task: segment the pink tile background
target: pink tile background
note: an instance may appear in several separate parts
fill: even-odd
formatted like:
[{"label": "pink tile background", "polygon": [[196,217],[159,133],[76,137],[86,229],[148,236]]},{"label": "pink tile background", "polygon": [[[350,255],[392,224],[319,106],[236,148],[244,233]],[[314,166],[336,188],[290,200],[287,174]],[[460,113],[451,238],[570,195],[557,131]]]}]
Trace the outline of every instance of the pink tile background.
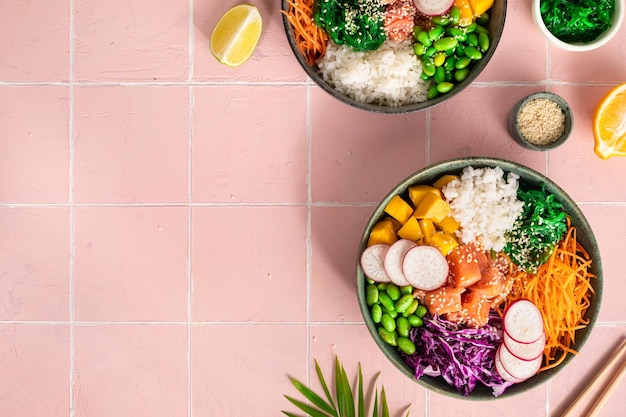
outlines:
[{"label": "pink tile background", "polygon": [[[0,3],[0,375],[0,417],[103,417],[123,414],[137,417],[278,415],[281,410],[296,411],[282,395],[298,396],[288,377],[316,386],[314,358],[328,375],[337,354],[351,373],[360,362],[364,373],[385,386],[395,417],[411,404],[410,417],[474,416],[557,417],[626,333],[622,258],[626,242],[626,190],[623,184],[626,158],[599,159],[593,152],[592,117],[596,102],[613,86],[626,81],[626,27],[613,41],[597,51],[581,54],[560,51],[548,45],[533,26],[529,0],[509,0],[505,30],[494,58],[475,83],[456,97],[428,111],[398,116],[373,114],[350,108],[330,97],[308,79],[293,56],[284,35],[279,1],[257,1],[265,28],[251,60],[235,70],[221,65],[210,55],[209,38],[216,21],[237,1],[53,0],[35,2],[19,0]],[[518,397],[481,403],[452,399],[430,392],[399,373],[379,351],[365,327],[355,299],[354,270],[357,243],[375,205],[397,182],[430,163],[471,154],[513,159],[551,177],[578,202],[597,236],[604,269],[604,295],[597,325],[581,354],[550,382]],[[541,154],[524,150],[510,139],[506,126],[508,111],[517,100],[530,92],[548,90],[564,96],[574,110],[574,130],[569,142],[557,150]],[[623,416],[626,381],[622,383],[601,414],[612,417]]]},{"label": "pink tile background", "polygon": [[75,78],[81,81],[183,81],[188,79],[189,57],[189,4],[181,1],[173,2],[165,0],[112,0],[105,3],[86,0],[76,0],[73,5],[74,31],[73,45]]},{"label": "pink tile background", "polygon": [[68,327],[62,324],[4,324],[0,325],[0,359],[3,374],[12,376],[2,378],[0,385],[0,403],[3,414],[14,416],[38,416],[67,417],[70,407],[70,381],[69,377],[70,359],[70,333]]}]

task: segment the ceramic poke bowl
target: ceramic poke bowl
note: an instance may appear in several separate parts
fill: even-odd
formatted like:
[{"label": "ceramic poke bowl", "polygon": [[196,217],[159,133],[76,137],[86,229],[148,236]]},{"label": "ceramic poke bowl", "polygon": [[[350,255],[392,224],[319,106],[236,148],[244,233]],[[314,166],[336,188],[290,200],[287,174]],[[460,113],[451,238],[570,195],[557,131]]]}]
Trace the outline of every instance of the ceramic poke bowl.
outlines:
[{"label": "ceramic poke bowl", "polygon": [[[310,22],[309,30],[328,31],[317,27],[315,18],[311,17],[320,6],[341,3],[324,0],[317,1],[309,0],[281,0],[284,28],[289,45],[296,59],[309,78],[324,91],[341,102],[359,109],[379,113],[400,114],[423,110],[433,107],[459,94],[477,78],[489,63],[499,43],[505,24],[507,0],[494,0],[488,10],[479,16],[461,18],[461,27],[455,13],[450,8],[440,16],[425,16],[419,12],[411,14],[408,20],[411,34],[407,35],[409,29],[403,28],[406,37],[401,46],[390,38],[396,35],[383,36],[384,40],[381,45],[366,52],[356,51],[345,43],[339,46],[331,40],[317,41],[325,46],[325,51],[317,53],[304,53],[299,46],[304,42],[294,27],[295,4],[305,5],[309,8],[300,19]],[[414,0],[396,0],[391,5],[382,6],[387,14],[392,6],[401,9],[412,6]],[[418,40],[416,27],[421,28],[432,40],[426,39]],[[364,2],[351,1],[353,5],[381,2],[381,0],[368,0]],[[434,40],[454,37],[454,41],[444,40],[435,45]],[[487,36],[481,35],[481,41],[477,44],[479,32],[485,32]],[[486,0],[480,4],[491,4],[491,0]],[[444,30],[439,32],[437,26],[441,26]],[[470,0],[459,0],[469,4]],[[337,40],[343,42],[343,38]]]},{"label": "ceramic poke bowl", "polygon": [[[425,349],[425,336],[421,329],[428,329],[427,324],[447,319],[446,315],[432,314],[420,294],[412,284],[419,274],[419,269],[415,269],[416,276],[411,275],[409,286],[396,285],[400,290],[399,301],[405,294],[411,294],[411,298],[418,300],[417,304],[425,306],[412,311],[406,310],[402,311],[398,304],[392,305],[390,310],[397,309],[395,316],[386,307],[382,293],[388,291],[389,285],[396,281],[382,282],[370,279],[370,274],[365,276],[363,262],[364,252],[376,244],[386,244],[372,239],[374,229],[380,231],[380,222],[393,217],[388,213],[397,213],[391,203],[399,197],[411,204],[414,200],[410,193],[424,186],[441,188],[435,181],[454,178],[466,178],[467,172],[490,171],[494,172],[499,168],[504,174],[503,178],[511,178],[511,173],[518,175],[516,187],[512,193],[513,197],[521,190],[541,190],[548,195],[552,195],[555,201],[560,202],[567,221],[567,229],[576,231],[576,241],[586,252],[590,263],[587,268],[591,290],[586,292],[588,299],[588,305],[582,314],[582,320],[587,323],[583,328],[576,330],[574,339],[569,347],[579,352],[587,340],[593,328],[600,308],[603,284],[602,275],[602,266],[599,249],[591,227],[580,209],[565,191],[545,176],[525,166],[506,160],[482,157],[471,157],[441,162],[427,167],[414,173],[393,188],[375,209],[364,230],[358,250],[356,270],[356,284],[358,303],[366,325],[374,341],[386,357],[403,374],[425,388],[447,396],[470,400],[491,400],[513,396],[543,384],[568,365],[574,355],[568,354],[552,368],[536,372],[547,364],[543,349],[536,356],[537,360],[521,356],[523,365],[532,362],[536,364],[536,368],[524,377],[519,374],[502,378],[503,374],[508,372],[510,362],[505,362],[503,354],[499,349],[504,349],[516,352],[507,341],[519,323],[513,322],[515,316],[507,308],[519,300],[509,301],[516,298],[532,300],[508,286],[509,300],[502,304],[495,300],[489,311],[490,341],[486,345],[489,350],[482,359],[485,368],[484,373],[492,375],[504,384],[496,388],[477,381],[474,388],[470,390],[453,385],[442,375],[427,370],[416,379],[415,374],[417,360],[429,350],[440,349],[450,349],[442,345],[454,344],[448,332],[439,339],[430,336],[431,346]],[[417,315],[421,317],[422,323],[411,321],[408,331],[400,324],[401,316]],[[451,256],[442,254],[450,263],[450,272],[446,269],[445,285],[454,286],[454,277]],[[447,356],[440,360],[440,370],[464,360],[462,356],[455,353],[454,360],[447,360]],[[467,219],[460,221],[462,227],[454,232],[459,243],[457,249],[464,245],[464,238],[457,232],[464,232]],[[406,279],[410,276],[406,266],[410,251],[396,252],[395,257],[403,257]],[[506,257],[509,261],[506,274],[518,276],[519,268],[512,267],[514,256],[510,258]],[[388,270],[386,260],[381,259],[382,270],[397,278],[397,270],[392,274],[394,257],[390,255],[392,259],[392,267]],[[408,339],[414,342],[412,351],[400,343],[403,331]],[[397,234],[397,241],[413,239],[405,234],[401,234],[398,223],[392,230]],[[472,321],[457,321],[459,329],[472,329],[478,326],[468,324]],[[433,238],[429,244],[423,238],[415,242],[418,247],[433,245],[440,249],[441,245],[435,245]],[[535,344],[534,340],[515,339],[511,336],[514,343],[518,340],[525,347]],[[385,314],[398,324],[390,325],[383,320]],[[544,330],[542,318],[547,310],[541,309],[538,320]],[[449,194],[449,188],[444,188],[440,195],[445,200]],[[466,373],[460,382],[464,387],[470,378]],[[494,257],[495,250],[487,253],[491,259],[501,259],[499,255]],[[373,288],[378,289],[376,300],[371,297]],[[463,294],[468,294],[474,289],[470,285]],[[379,312],[375,313],[378,304],[383,314],[382,320]],[[508,366],[504,368],[496,366],[497,361]],[[383,251],[383,258],[394,250]],[[559,300],[553,297],[548,299],[558,304]],[[381,329],[394,329],[386,334]],[[396,243],[392,241],[388,243],[390,249]],[[419,216],[417,211],[413,211],[412,216]],[[394,333],[394,337],[389,340],[389,333]],[[549,363],[556,364],[555,359],[550,359]],[[547,327],[542,336],[549,334]],[[428,270],[434,261],[429,260]],[[453,211],[449,216],[458,214]],[[410,224],[408,219],[404,224]]]}]

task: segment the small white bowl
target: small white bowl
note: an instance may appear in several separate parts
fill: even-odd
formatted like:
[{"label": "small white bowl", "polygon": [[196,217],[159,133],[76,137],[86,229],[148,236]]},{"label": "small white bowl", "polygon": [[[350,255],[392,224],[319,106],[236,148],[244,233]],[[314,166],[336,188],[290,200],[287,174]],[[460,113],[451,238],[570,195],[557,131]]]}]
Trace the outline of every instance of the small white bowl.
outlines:
[{"label": "small white bowl", "polygon": [[554,45],[564,50],[571,51],[589,51],[600,47],[612,39],[619,30],[624,18],[625,8],[622,0],[615,0],[615,8],[611,27],[592,42],[586,43],[568,43],[559,39],[548,30],[541,16],[540,9],[541,0],[532,0],[532,11],[533,17],[537,26],[545,37]]}]

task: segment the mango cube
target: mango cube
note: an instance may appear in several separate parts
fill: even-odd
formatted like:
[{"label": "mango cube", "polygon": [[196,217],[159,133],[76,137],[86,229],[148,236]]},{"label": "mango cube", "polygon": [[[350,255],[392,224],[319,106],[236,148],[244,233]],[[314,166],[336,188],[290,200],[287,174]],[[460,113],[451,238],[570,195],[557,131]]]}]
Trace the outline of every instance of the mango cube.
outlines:
[{"label": "mango cube", "polygon": [[428,244],[435,247],[446,257],[454,248],[458,246],[458,242],[455,237],[449,234],[438,231],[433,234],[429,239]]},{"label": "mango cube", "polygon": [[411,216],[405,223],[398,231],[397,233],[400,238],[416,241],[423,238],[424,235],[418,221],[415,217]]},{"label": "mango cube", "polygon": [[426,194],[433,193],[441,198],[441,192],[436,188],[432,186],[428,185],[415,185],[417,186],[412,186],[408,188],[409,197],[414,206],[417,207],[420,203]]},{"label": "mango cube", "polygon": [[399,222],[403,225],[409,218],[413,212],[412,206],[399,196],[395,194],[392,198],[384,208],[384,212],[388,214]]},{"label": "mango cube", "polygon": [[459,229],[460,223],[456,221],[451,215],[445,217],[440,221],[434,222],[437,229],[449,234],[454,234],[455,231]]},{"label": "mango cube", "polygon": [[446,174],[448,175],[444,175],[438,179],[434,184],[433,182],[433,187],[441,191],[442,191],[445,186],[452,181],[459,178],[458,177],[458,176],[450,174]]},{"label": "mango cube", "polygon": [[367,245],[368,247],[379,243],[383,243],[391,245],[393,243],[398,239],[396,232],[396,225],[392,218],[386,218],[376,223],[373,227],[371,231],[369,236]]},{"label": "mango cube", "polygon": [[436,231],[434,224],[431,220],[427,219],[418,219],[418,222],[424,236],[423,238],[425,243],[429,244],[430,239],[432,235],[433,236]]},{"label": "mango cube", "polygon": [[423,198],[415,210],[413,214],[417,219],[429,219],[433,221],[439,222],[449,215],[451,211],[449,204],[440,196],[433,193],[428,193]]}]

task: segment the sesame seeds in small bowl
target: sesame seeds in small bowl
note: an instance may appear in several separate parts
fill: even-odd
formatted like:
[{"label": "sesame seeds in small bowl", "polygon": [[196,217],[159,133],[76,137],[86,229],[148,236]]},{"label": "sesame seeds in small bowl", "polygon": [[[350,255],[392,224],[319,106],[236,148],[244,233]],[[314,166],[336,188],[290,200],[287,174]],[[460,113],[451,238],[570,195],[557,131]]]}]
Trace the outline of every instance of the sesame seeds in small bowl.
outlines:
[{"label": "sesame seeds in small bowl", "polygon": [[573,127],[573,113],[567,102],[557,94],[546,92],[537,92],[523,98],[514,105],[509,115],[508,126],[510,135],[522,146],[527,149],[541,151],[551,150],[563,144],[569,136]]}]

